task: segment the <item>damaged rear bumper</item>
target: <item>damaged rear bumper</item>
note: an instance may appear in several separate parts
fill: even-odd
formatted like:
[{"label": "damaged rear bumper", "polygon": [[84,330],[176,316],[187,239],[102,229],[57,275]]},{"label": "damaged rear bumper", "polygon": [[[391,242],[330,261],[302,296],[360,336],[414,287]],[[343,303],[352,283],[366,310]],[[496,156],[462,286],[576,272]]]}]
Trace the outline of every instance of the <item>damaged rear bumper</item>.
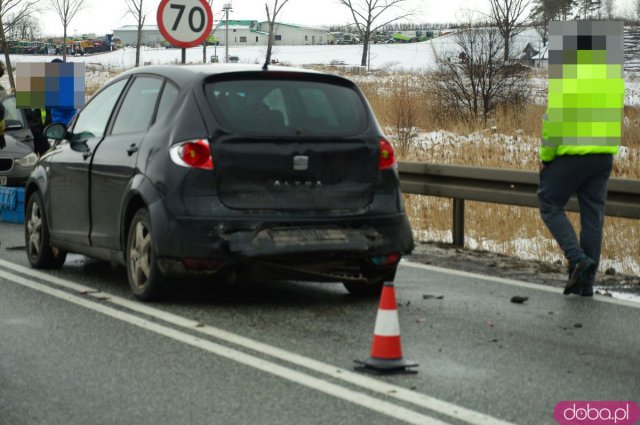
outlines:
[{"label": "damaged rear bumper", "polygon": [[288,275],[299,273],[315,280],[333,280],[348,279],[358,274],[358,270],[381,267],[375,264],[375,257],[392,253],[402,255],[412,252],[413,241],[410,227],[404,214],[358,223],[329,224],[325,223],[286,225],[280,223],[262,224],[257,228],[225,225],[221,226],[207,220],[172,220],[165,229],[160,229],[156,238],[158,265],[163,273],[169,275],[196,274],[214,274],[229,268],[258,268]]}]

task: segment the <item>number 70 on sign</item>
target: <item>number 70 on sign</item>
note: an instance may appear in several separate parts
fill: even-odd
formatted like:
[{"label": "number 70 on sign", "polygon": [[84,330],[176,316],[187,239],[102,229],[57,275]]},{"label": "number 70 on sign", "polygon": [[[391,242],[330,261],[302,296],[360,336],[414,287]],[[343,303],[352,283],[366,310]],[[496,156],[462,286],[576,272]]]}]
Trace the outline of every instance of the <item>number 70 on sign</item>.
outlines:
[{"label": "number 70 on sign", "polygon": [[208,37],[211,32],[213,21],[213,15],[209,4],[204,0],[162,0],[158,8],[157,15],[157,22],[161,33],[168,42],[177,47],[193,47],[199,45]]}]

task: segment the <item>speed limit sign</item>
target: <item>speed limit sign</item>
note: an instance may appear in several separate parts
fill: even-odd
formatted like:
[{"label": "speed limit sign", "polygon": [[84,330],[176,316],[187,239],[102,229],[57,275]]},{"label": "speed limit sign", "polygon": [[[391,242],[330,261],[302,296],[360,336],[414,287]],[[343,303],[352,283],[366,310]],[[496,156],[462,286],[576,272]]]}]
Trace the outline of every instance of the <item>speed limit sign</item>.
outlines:
[{"label": "speed limit sign", "polygon": [[161,33],[168,42],[177,47],[193,47],[202,43],[209,35],[211,31],[213,22],[213,17],[211,9],[206,0],[162,0],[158,8],[157,15],[157,22]]}]

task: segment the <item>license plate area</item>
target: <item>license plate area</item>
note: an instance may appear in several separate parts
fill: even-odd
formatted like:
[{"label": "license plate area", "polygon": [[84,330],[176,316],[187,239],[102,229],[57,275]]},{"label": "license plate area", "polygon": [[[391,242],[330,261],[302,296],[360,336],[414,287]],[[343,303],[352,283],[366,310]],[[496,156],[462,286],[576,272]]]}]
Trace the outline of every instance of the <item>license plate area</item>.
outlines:
[{"label": "license plate area", "polygon": [[238,232],[228,237],[229,248],[231,253],[248,257],[265,256],[274,256],[286,254],[333,253],[343,252],[358,253],[366,252],[379,241],[380,235],[373,229],[366,230],[346,229],[331,227],[297,228],[281,228],[264,229],[256,233],[250,232]]},{"label": "license plate area", "polygon": [[290,246],[295,245],[304,246],[310,244],[331,244],[349,241],[346,232],[340,229],[328,228],[326,229],[270,229],[265,231],[273,243],[276,247]]}]

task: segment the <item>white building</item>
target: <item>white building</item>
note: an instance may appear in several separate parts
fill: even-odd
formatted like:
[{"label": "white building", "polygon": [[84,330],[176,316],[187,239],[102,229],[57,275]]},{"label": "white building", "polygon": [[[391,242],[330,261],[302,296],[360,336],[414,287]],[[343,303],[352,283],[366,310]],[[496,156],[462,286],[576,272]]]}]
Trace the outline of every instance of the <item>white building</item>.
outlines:
[{"label": "white building", "polygon": [[[275,23],[274,45],[310,45],[329,44],[329,29],[310,27],[280,23]],[[255,20],[228,20],[229,46],[258,45],[267,45],[269,25],[267,21],[259,22]],[[157,25],[144,25],[142,29],[142,45],[154,45],[166,42]],[[118,37],[126,45],[135,45],[137,41],[137,25],[126,25],[113,30],[114,37]],[[213,30],[213,34],[222,46],[226,44],[226,21],[222,20],[217,23]]]},{"label": "white building", "polygon": [[227,25],[228,27],[229,43],[230,46],[251,45],[266,45],[268,34],[257,30],[256,29],[258,22],[254,20],[229,20],[227,24],[227,21],[219,21],[215,27],[214,26],[213,34],[221,46],[226,44]]},{"label": "white building", "polygon": [[[280,23],[276,23],[274,30],[275,34],[274,39],[274,45],[319,45],[328,43],[329,33],[328,29],[311,27]],[[268,21],[259,22],[254,20],[228,20],[229,46],[256,45],[266,45],[268,40],[269,25]],[[221,45],[226,45],[226,21],[221,21],[215,26],[214,35]]]},{"label": "white building", "polygon": [[[164,37],[161,34],[157,25],[143,25],[142,32],[141,44],[146,45],[154,45],[159,44],[165,41]],[[126,25],[113,30],[114,37],[118,38],[126,45],[135,45],[137,42],[137,25]]]}]

